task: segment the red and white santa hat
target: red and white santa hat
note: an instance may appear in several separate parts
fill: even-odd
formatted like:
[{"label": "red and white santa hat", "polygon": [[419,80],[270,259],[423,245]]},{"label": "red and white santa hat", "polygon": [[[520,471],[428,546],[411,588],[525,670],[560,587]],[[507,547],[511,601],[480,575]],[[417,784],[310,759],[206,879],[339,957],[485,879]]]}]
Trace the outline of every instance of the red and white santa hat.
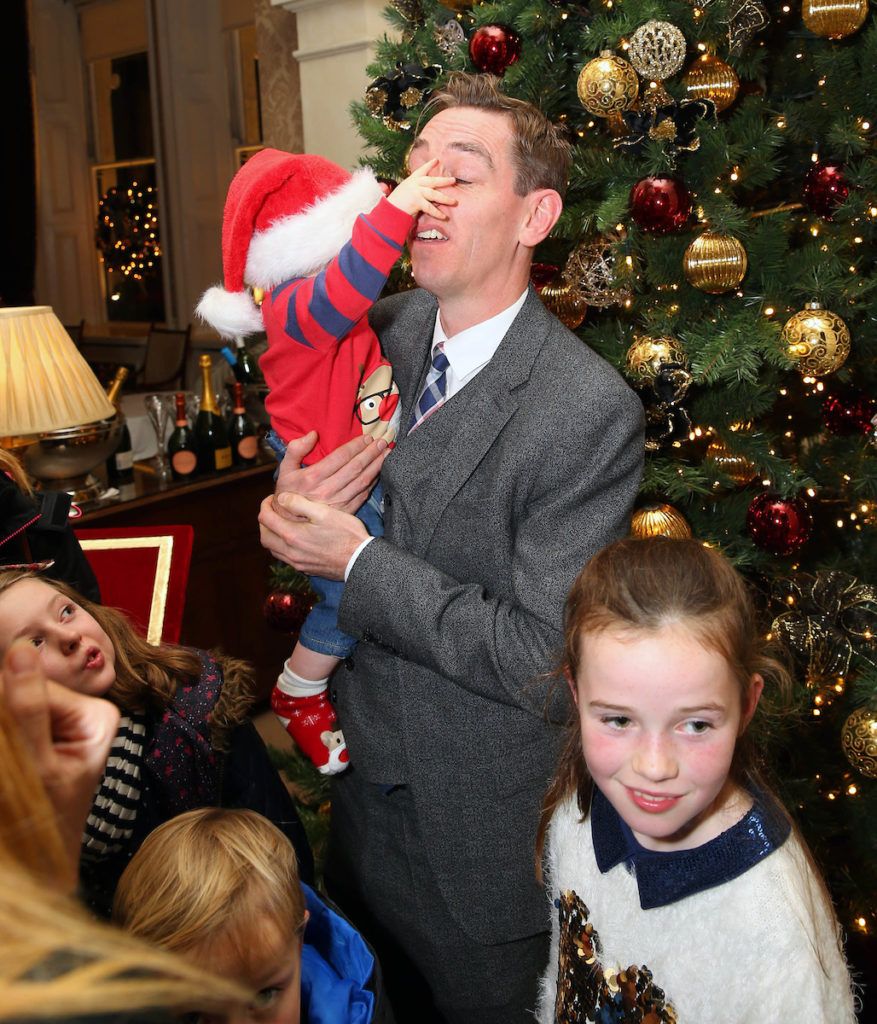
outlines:
[{"label": "red and white santa hat", "polygon": [[246,286],[269,290],[289,278],[311,276],[323,268],[350,238],[356,216],[373,208],[384,193],[371,171],[365,168],[351,173],[323,157],[310,154],[293,154],[266,148],[253,155],[234,176],[229,188],[223,215],[222,246],[224,286],[213,286],[204,293],[196,309],[199,317],[226,338],[249,335],[264,329],[260,312]]}]

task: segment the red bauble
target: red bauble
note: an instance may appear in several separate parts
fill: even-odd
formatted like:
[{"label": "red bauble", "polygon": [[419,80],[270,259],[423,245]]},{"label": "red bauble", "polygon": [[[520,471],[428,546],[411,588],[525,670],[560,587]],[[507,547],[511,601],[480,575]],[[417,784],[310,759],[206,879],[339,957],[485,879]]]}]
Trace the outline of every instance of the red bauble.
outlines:
[{"label": "red bauble", "polygon": [[558,266],[551,264],[535,262],[531,264],[530,273],[530,279],[536,291],[541,294],[543,288],[556,279],[559,273]]},{"label": "red bauble", "polygon": [[692,207],[691,197],[683,183],[678,178],[655,176],[643,179],[634,185],[630,194],[630,203],[631,215],[638,226],[644,230],[656,234],[664,234],[679,230],[686,224],[690,216]]},{"label": "red bauble", "polygon": [[785,498],[775,493],[765,492],[754,498],[748,509],[746,523],[749,532],[757,546],[776,555],[791,555],[805,544],[811,535],[813,527],[812,517],[803,502],[796,498]]},{"label": "red bauble", "polygon": [[497,24],[490,24],[477,29],[469,39],[469,54],[474,65],[480,71],[502,76],[508,67],[519,60],[521,49],[521,39],[517,32],[509,26]]},{"label": "red bauble", "polygon": [[849,194],[850,187],[845,175],[843,165],[838,163],[818,162],[812,166],[805,177],[802,192],[803,202],[812,212],[825,219],[831,219],[833,213],[846,199]]},{"label": "red bauble", "polygon": [[827,428],[833,433],[839,435],[867,435],[873,432],[874,428],[872,421],[877,413],[877,402],[864,393],[852,388],[834,390],[823,402],[822,410],[823,420]]},{"label": "red bauble", "polygon": [[263,605],[263,615],[270,626],[278,631],[290,633],[297,633],[315,602],[315,597],[311,592],[299,593],[292,593],[281,591],[274,591],[269,594]]}]

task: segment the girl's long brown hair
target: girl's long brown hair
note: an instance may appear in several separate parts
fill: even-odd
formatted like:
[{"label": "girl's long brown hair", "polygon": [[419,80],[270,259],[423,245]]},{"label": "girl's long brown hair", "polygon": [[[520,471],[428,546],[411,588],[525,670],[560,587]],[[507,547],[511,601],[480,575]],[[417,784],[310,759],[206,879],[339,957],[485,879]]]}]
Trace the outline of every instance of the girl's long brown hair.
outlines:
[{"label": "girl's long brown hair", "polygon": [[[758,714],[770,714],[770,705],[788,705],[792,684],[788,669],[771,652],[759,625],[753,601],[743,579],[723,556],[694,539],[684,540],[659,537],[621,540],[600,551],[581,572],[568,595],[565,616],[565,645],[558,677],[575,681],[580,668],[582,637],[610,630],[653,633],[667,625],[679,624],[691,632],[701,644],[723,655],[739,683],[742,697],[746,699],[753,674],[763,677],[766,695]],[[557,807],[574,794],[583,820],[589,810],[593,783],[585,765],[578,714],[573,707],[558,768],[543,803],[536,843],[536,870],[541,881],[542,858],[548,825]],[[731,767],[731,777],[744,788],[758,787],[788,817],[767,784],[750,728],[738,738]]]},{"label": "girl's long brown hair", "polygon": [[[195,650],[174,644],[151,645],[135,630],[122,611],[93,603],[64,583],[21,570],[0,571],[0,596],[21,580],[35,579],[53,588],[93,616],[112,642],[115,652],[116,679],[106,696],[124,712],[161,711],[170,704],[180,686],[199,678],[202,668],[201,658]],[[245,720],[254,699],[252,669],[246,662],[212,651],[223,673],[224,681],[220,697],[211,715],[211,742],[215,750],[227,750],[231,730]]]}]

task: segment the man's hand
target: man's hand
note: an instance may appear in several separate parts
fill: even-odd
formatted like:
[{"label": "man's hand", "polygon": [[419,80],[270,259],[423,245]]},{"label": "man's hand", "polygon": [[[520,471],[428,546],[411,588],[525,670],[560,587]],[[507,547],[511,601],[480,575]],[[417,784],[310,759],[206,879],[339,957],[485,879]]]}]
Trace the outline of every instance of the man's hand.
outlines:
[{"label": "man's hand", "polygon": [[112,742],[117,732],[120,715],[118,709],[108,701],[77,693],[46,679],[37,650],[25,641],[16,641],[8,650],[0,674],[0,693],[25,745],[29,751],[51,802],[56,810],[61,833],[70,858],[70,875],[58,882],[71,890],[76,886],[81,838],[87,816],[91,808],[95,790],[103,774]]},{"label": "man's hand", "polygon": [[369,535],[365,525],[354,516],[295,494],[281,493],[263,500],[259,516],[261,544],[275,557],[304,573],[334,580],[343,580],[346,567],[355,550]]},{"label": "man's hand", "polygon": [[312,500],[322,502],[344,512],[354,513],[365,501],[379,475],[388,447],[385,440],[376,440],[366,435],[352,439],[316,463],[306,467],[301,467],[301,461],[313,448],[317,440],[317,433],[313,431],[289,442],[286,454],[280,466],[275,493],[290,492]]}]

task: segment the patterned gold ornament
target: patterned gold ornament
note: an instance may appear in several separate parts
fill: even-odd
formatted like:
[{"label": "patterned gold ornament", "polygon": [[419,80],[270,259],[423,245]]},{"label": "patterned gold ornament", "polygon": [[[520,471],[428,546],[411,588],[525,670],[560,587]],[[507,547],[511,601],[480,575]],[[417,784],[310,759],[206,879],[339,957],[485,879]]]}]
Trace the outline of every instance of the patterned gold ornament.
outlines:
[{"label": "patterned gold ornament", "polygon": [[577,89],[579,99],[582,104],[591,114],[601,117],[607,117],[614,112],[619,112],[629,109],[638,97],[639,81],[635,72],[627,61],[608,50],[603,50],[600,55],[584,66],[578,78]]},{"label": "patterned gold ornament", "polygon": [[681,513],[673,505],[665,504],[648,505],[635,511],[632,516],[631,523],[631,536],[640,539],[645,539],[657,536],[665,536],[674,539],[686,539],[692,536],[691,528]]},{"label": "patterned gold ornament", "polygon": [[638,28],[633,34],[629,42],[628,55],[630,62],[638,73],[648,80],[662,81],[672,76],[682,67],[686,52],[686,42],[684,34],[674,25],[666,21],[649,20]]},{"label": "patterned gold ornament", "polygon": [[851,713],[847,718],[841,731],[841,744],[844,754],[851,765],[867,778],[877,780],[877,711],[872,707],[864,706]]},{"label": "patterned gold ornament", "polygon": [[802,15],[805,26],[814,34],[823,38],[840,39],[855,33],[863,24],[867,16],[869,7],[868,0],[804,0],[802,7]]},{"label": "patterned gold ornament", "polygon": [[806,303],[805,309],[793,315],[782,328],[781,339],[786,347],[787,354],[796,362],[797,368],[802,375],[818,377],[833,373],[843,365],[850,352],[850,333],[844,321],[836,314],[826,309],[818,302]]},{"label": "patterned gold ornament", "polygon": [[748,265],[746,252],[741,242],[733,237],[705,231],[689,245],[684,254],[683,263],[684,274],[689,283],[700,290],[712,294],[720,294],[736,288],[745,276]]},{"label": "patterned gold ornament", "polygon": [[635,338],[626,355],[626,374],[636,385],[654,381],[663,365],[676,364],[686,365],[686,357],[679,341],[671,336],[652,337],[642,336]]},{"label": "patterned gold ornament", "polygon": [[539,291],[540,297],[547,308],[571,330],[577,329],[584,320],[588,305],[586,300],[574,284],[563,275],[560,275],[557,280],[545,284]]},{"label": "patterned gold ornament", "polygon": [[713,101],[717,112],[721,112],[728,108],[735,100],[739,89],[739,80],[733,69],[729,65],[712,53],[704,53],[694,63],[690,65],[682,79],[687,95],[692,99],[708,99]]},{"label": "patterned gold ornament", "polygon": [[635,271],[633,256],[620,256],[613,247],[617,240],[611,236],[602,236],[577,245],[571,252],[567,260],[564,274],[576,287],[588,304],[598,309],[630,301]]},{"label": "patterned gold ornament", "polygon": [[731,452],[721,440],[714,440],[708,446],[706,452],[706,458],[719,470],[727,476],[731,478],[736,485],[743,486],[755,478],[757,471],[752,462],[744,456]]}]

